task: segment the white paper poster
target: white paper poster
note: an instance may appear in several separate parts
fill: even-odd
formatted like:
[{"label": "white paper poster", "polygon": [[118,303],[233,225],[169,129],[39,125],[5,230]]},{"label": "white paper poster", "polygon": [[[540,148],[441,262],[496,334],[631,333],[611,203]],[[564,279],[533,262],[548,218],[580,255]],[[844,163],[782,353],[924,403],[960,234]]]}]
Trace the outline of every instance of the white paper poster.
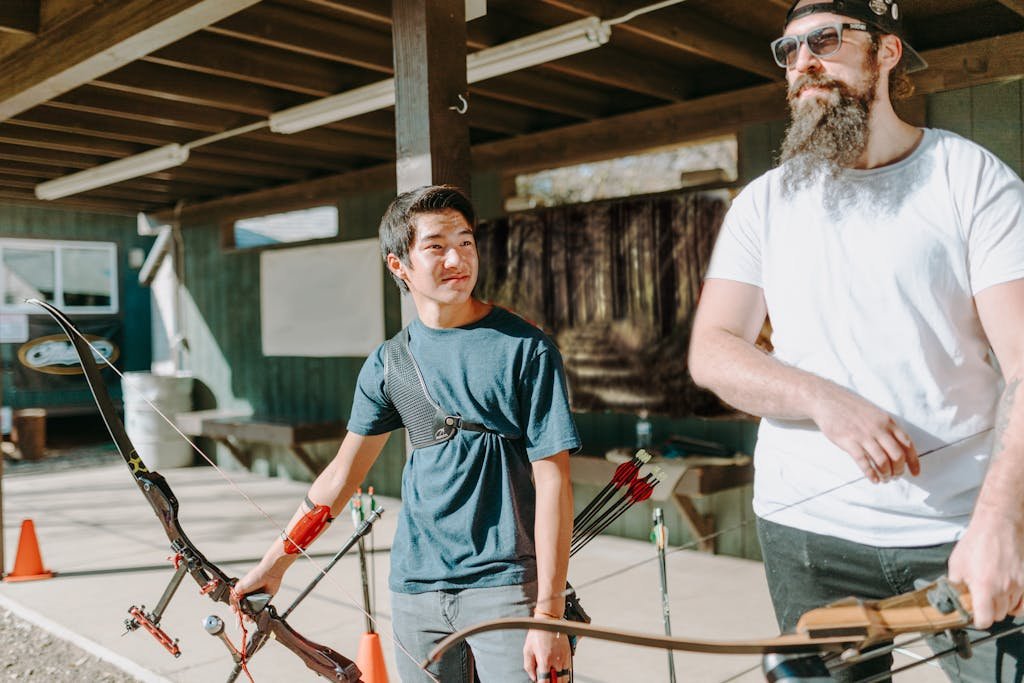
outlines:
[{"label": "white paper poster", "polygon": [[261,255],[261,325],[263,354],[267,356],[302,356],[306,357],[367,356],[384,340],[383,283],[382,263],[377,239],[369,239],[285,249],[265,250]]}]

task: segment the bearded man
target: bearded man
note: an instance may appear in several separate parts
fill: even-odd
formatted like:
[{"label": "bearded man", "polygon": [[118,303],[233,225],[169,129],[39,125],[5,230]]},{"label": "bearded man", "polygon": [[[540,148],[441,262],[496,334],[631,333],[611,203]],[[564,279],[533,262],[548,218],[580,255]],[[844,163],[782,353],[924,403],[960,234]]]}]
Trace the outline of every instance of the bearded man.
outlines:
[{"label": "bearded man", "polygon": [[[786,70],[791,116],[779,167],[754,180],[734,201],[718,239],[696,316],[689,353],[693,379],[739,409],[762,417],[755,454],[754,504],[769,585],[781,629],[790,631],[805,611],[848,595],[877,600],[914,589],[915,579],[931,580],[944,574],[970,588],[976,629],[999,632],[1021,614],[1024,589],[1024,202],[1024,183],[993,154],[950,132],[915,127],[897,117],[892,104],[893,92],[905,90],[907,73],[926,65],[902,37],[902,8],[898,0],[798,0],[789,11],[784,36],[771,44],[775,60]],[[943,665],[953,680],[1020,680],[1024,672],[1024,640],[1016,633],[977,648],[972,659],[944,658]],[[846,674],[853,681],[891,667],[891,655],[864,663]],[[772,354],[765,354],[754,343],[767,315],[772,325]],[[936,638],[932,648],[949,647]]]}]

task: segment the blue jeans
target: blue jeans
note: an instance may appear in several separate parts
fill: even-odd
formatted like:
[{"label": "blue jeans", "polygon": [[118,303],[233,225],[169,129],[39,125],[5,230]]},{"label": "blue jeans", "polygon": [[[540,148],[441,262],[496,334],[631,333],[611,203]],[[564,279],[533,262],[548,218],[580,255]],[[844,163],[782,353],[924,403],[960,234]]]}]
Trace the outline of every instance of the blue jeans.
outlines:
[{"label": "blue jeans", "polygon": [[[484,621],[507,617],[527,617],[531,615],[537,587],[535,582],[522,585],[435,591],[417,594],[391,593],[391,602],[394,631],[397,641],[416,659],[415,663],[399,649],[396,654],[398,672],[402,683],[428,683],[432,680],[417,665],[439,641],[449,634]],[[512,683],[530,680],[523,668],[523,651],[527,631],[501,630],[476,635],[447,652],[440,661],[433,664],[428,670],[443,683],[473,683],[475,670],[482,683]]]},{"label": "blue jeans", "polygon": [[[907,548],[883,548],[859,544],[828,536],[811,533],[758,518],[757,529],[764,559],[768,584],[780,629],[784,632],[792,631],[803,612],[852,595],[864,599],[881,599],[914,590],[915,579],[933,580],[946,573],[948,559],[955,543]],[[970,660],[951,655],[939,660],[949,680],[966,683],[1020,683],[1024,678],[1024,634],[1016,633],[976,647]],[[839,681],[856,681],[891,668],[893,658],[887,654],[833,675]],[[926,639],[934,652],[945,651],[954,645],[945,634]],[[1008,619],[991,627],[995,632],[1017,621]],[[987,632],[968,629],[971,640],[983,637]]]}]

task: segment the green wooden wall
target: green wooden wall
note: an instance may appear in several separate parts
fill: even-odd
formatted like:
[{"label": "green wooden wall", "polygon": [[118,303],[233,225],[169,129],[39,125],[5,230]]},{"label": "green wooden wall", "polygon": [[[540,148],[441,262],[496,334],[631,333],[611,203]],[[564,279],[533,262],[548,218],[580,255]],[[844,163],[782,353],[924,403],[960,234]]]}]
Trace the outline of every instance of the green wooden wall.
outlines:
[{"label": "green wooden wall", "polygon": [[[123,322],[122,345],[119,366],[128,371],[149,370],[151,358],[150,308],[149,291],[138,284],[138,270],[129,267],[128,254],[133,247],[148,250],[153,238],[140,237],[137,233],[135,217],[44,208],[34,206],[0,203],[0,237],[7,238],[111,242],[117,244],[120,283],[118,316]],[[55,392],[40,391],[16,392],[10,375],[19,344],[1,344],[0,349],[4,368],[3,389],[3,404],[12,408],[57,406],[71,403],[91,406],[92,398],[83,380],[80,389]],[[115,386],[112,393],[119,393]]]},{"label": "green wooden wall", "polygon": [[928,97],[927,120],[930,127],[946,129],[973,140],[993,152],[1020,175],[1024,169],[1024,135],[1022,129],[1024,99],[1022,92],[1024,81],[1017,80],[936,94]]},{"label": "green wooden wall", "polygon": [[[262,354],[260,340],[260,249],[226,249],[221,246],[221,223],[197,223],[183,226],[186,300],[184,330],[189,341],[192,370],[201,384],[197,409],[249,407],[258,415],[284,417],[296,420],[327,420],[348,417],[357,375],[365,359],[361,357],[313,358],[303,357],[267,357]],[[379,218],[392,195],[391,191],[343,198],[339,201],[339,230],[342,241],[375,237]],[[391,439],[367,481],[384,495],[397,495],[404,458],[401,437]],[[267,474],[308,479],[308,475],[288,452],[259,446],[253,450],[255,470]],[[382,274],[385,279],[386,331],[390,334],[400,329],[399,296],[388,275]],[[338,443],[325,443],[310,449],[317,459],[326,463],[333,455]],[[218,461],[230,468],[234,463],[227,453],[218,453]],[[325,310],[325,315],[339,314]]]}]

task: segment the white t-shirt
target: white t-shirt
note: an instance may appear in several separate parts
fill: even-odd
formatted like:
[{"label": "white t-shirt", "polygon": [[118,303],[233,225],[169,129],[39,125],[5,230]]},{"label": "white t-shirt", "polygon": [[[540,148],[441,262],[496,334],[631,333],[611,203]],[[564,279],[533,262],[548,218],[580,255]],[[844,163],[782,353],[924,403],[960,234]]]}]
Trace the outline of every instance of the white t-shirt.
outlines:
[{"label": "white t-shirt", "polygon": [[927,130],[913,155],[890,166],[868,170],[845,170],[839,182],[822,182],[785,198],[781,188],[781,169],[774,169],[751,183],[735,199],[718,238],[707,277],[745,282],[763,289],[773,330],[774,356],[782,362],[833,381],[891,413],[921,453],[979,435],[921,458],[922,473],[879,485],[863,480],[841,487],[863,475],[850,457],[825,437],[811,421],[761,420],[755,455],[755,513],[777,523],[876,546],[918,546],[954,541],[967,522],[989,461],[996,404],[1003,386],[973,303],[973,295],[993,285],[1024,277],[1024,184],[1004,163],[979,146],[947,131]]}]

